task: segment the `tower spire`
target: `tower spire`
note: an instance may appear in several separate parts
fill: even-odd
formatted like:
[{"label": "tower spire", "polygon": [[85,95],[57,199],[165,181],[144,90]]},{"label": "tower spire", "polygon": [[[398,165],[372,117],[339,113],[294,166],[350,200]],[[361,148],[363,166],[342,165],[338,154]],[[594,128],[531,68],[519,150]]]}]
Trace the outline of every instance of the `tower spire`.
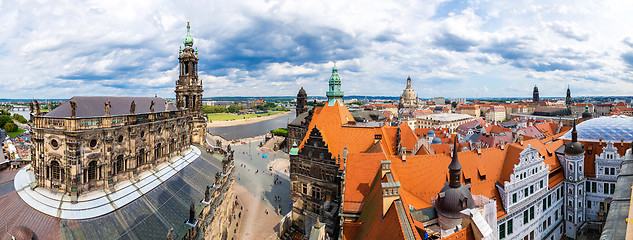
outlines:
[{"label": "tower spire", "polygon": [[188,20],[187,23],[187,33],[184,39],[183,38],[183,43],[185,46],[186,47],[192,47],[194,42],[194,41],[190,34],[190,24]]},{"label": "tower spire", "polygon": [[578,133],[576,127],[576,119],[574,119],[573,126],[572,134],[572,138],[571,142],[574,143],[572,142],[577,142],[577,135]]},{"label": "tower spire", "polygon": [[461,186],[460,176],[462,167],[458,159],[457,148],[458,137],[456,135],[455,137],[452,158],[452,160],[448,168],[449,168],[450,178],[449,186],[453,188],[457,188]]}]

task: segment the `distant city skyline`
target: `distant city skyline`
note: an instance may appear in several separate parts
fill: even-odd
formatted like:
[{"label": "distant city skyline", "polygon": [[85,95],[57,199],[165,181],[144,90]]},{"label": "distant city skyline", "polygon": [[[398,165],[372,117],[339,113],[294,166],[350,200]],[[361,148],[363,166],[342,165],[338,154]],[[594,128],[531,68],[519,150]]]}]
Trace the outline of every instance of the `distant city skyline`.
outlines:
[{"label": "distant city skyline", "polygon": [[204,86],[204,97],[235,96],[294,96],[303,84],[309,97],[324,96],[333,63],[338,66],[345,95],[370,96],[399,96],[406,85],[406,76],[411,75],[413,87],[422,99],[436,96],[473,98],[500,97],[530,97],[535,84],[543,97],[564,97],[567,85],[571,86],[572,96],[628,96],[633,90],[633,30],[627,24],[632,21],[633,1],[585,2],[565,2],[535,1],[524,3],[513,1],[472,2],[456,0],[418,2],[304,1],[171,2],[127,1],[42,3],[32,2],[0,2],[0,87],[3,91],[0,98],[15,99],[69,98],[73,96],[154,96],[174,98],[173,85],[178,75],[178,50],[186,33],[186,22],[191,20],[191,34],[200,57],[199,70]]}]

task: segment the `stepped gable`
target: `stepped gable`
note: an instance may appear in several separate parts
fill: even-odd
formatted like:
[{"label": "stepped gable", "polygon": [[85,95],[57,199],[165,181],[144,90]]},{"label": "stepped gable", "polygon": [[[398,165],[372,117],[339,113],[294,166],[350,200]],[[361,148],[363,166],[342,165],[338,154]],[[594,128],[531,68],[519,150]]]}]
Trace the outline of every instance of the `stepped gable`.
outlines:
[{"label": "stepped gable", "polygon": [[[347,146],[348,152],[362,152],[370,148],[374,143],[374,139],[375,129],[366,127],[357,127],[353,125],[343,125],[350,123],[355,123],[353,118],[345,106],[334,104],[335,105],[316,108],[311,122],[308,127],[308,132],[312,131],[315,127],[320,131],[324,141],[327,145],[329,150],[333,157],[343,156],[343,149]],[[301,150],[309,137],[307,133],[298,148]],[[341,164],[341,169],[343,168],[343,164]]]}]

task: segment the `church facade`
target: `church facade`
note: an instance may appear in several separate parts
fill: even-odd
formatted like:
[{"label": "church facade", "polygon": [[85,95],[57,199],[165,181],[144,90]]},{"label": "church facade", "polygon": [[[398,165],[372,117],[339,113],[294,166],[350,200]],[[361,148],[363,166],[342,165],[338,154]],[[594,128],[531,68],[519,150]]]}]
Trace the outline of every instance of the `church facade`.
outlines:
[{"label": "church facade", "polygon": [[74,97],[48,113],[43,115],[36,100],[31,105],[31,121],[33,146],[31,150],[32,165],[38,186],[58,190],[70,195],[75,200],[79,194],[98,189],[111,188],[118,182],[125,179],[136,178],[141,172],[149,170],[177,155],[193,143],[204,143],[206,120],[201,113],[202,84],[197,75],[197,51],[194,50],[188,23],[187,34],[183,42],[186,47],[179,52],[180,74],[176,88],[176,100],[175,105],[157,97]]}]

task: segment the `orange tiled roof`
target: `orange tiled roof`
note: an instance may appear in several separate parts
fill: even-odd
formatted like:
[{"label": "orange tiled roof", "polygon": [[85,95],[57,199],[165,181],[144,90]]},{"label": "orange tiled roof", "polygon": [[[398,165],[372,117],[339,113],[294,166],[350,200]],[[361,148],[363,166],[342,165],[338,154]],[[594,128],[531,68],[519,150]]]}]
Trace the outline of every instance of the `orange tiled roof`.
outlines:
[{"label": "orange tiled roof", "polygon": [[381,161],[386,159],[384,155],[381,151],[380,153],[349,153],[347,159],[345,173],[346,174],[344,198],[343,211],[358,212],[360,211],[361,204],[364,198],[369,194],[370,188],[370,183],[380,169]]}]

